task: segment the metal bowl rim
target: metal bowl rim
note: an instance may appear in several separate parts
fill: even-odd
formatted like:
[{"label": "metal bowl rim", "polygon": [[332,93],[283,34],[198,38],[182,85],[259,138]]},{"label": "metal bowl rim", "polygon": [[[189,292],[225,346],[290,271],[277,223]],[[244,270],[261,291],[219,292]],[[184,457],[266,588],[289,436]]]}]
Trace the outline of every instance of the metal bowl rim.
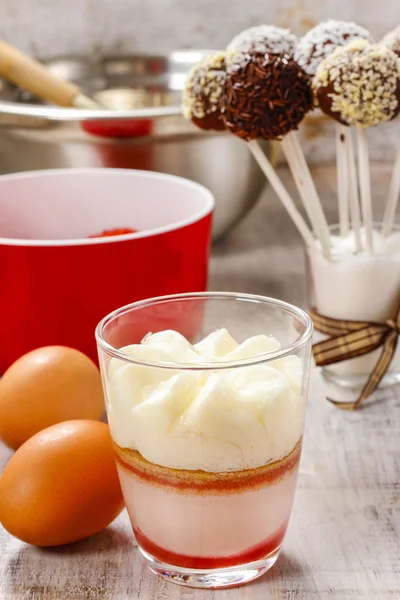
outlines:
[{"label": "metal bowl rim", "polygon": [[[36,118],[45,119],[51,121],[66,121],[70,122],[95,121],[117,121],[129,119],[141,120],[144,119],[152,119],[182,115],[182,109],[181,105],[177,105],[164,107],[150,107],[142,109],[120,110],[98,109],[86,109],[68,108],[52,106],[42,106],[28,103],[24,104],[15,102],[0,101],[0,115],[6,115],[38,119]],[[128,55],[132,58],[160,58],[178,61],[185,56],[191,55],[200,57],[212,52],[212,50],[202,49],[185,50],[175,51],[168,54],[134,53]],[[79,56],[68,55],[61,55],[47,59],[53,61],[64,59],[79,59]],[[120,57],[111,55],[106,58],[113,59],[123,58],[123,54]]]}]

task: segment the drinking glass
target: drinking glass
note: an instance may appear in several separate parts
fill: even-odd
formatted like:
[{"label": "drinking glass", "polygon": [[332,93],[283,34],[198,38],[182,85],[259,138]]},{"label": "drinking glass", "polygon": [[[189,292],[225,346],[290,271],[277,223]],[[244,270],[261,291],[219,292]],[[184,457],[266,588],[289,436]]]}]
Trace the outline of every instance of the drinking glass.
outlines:
[{"label": "drinking glass", "polygon": [[[377,245],[379,238],[375,239],[375,250],[374,255],[365,251],[355,253],[352,247],[338,251],[334,246],[332,260],[328,261],[316,245],[307,249],[307,262],[309,302],[322,315],[335,319],[377,322],[384,322],[390,318],[395,318],[400,305],[400,255],[399,246],[400,226],[394,225],[391,237],[392,245],[383,252]],[[351,388],[361,388],[366,382],[381,353],[382,348],[361,356],[349,359],[322,368],[322,373],[326,379],[338,385]],[[382,387],[400,382],[400,345],[380,385]],[[335,239],[339,240],[339,225],[334,225],[330,229]],[[374,223],[374,232],[381,232],[382,223]]]},{"label": "drinking glass", "polygon": [[[255,295],[210,292],[177,295],[138,302],[115,311],[103,319],[96,332],[108,417],[123,494],[140,551],[153,572],[172,582],[194,587],[213,588],[235,586],[252,580],[266,572],[278,558],[290,517],[295,491],[301,451],[311,356],[312,322],[304,311],[284,302]],[[221,347],[219,359],[195,354],[192,345],[225,327],[240,346],[229,356]],[[185,362],[170,359],[165,339],[174,335],[167,330],[179,331],[188,341],[179,338],[192,358]],[[254,356],[249,353],[249,344],[256,344],[262,335],[269,336],[270,350]],[[164,341],[153,355],[149,354],[146,335],[158,333]]]}]

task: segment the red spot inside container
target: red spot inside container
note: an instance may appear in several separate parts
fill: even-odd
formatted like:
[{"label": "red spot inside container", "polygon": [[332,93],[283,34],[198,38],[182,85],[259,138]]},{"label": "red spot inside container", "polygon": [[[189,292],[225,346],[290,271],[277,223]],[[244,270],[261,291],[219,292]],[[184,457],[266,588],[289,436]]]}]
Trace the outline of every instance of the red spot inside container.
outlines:
[{"label": "red spot inside container", "polygon": [[121,235],[136,233],[138,230],[133,229],[129,228],[118,228],[110,230],[106,230],[100,233],[88,236],[88,238],[99,238],[116,236]]},{"label": "red spot inside container", "polygon": [[157,61],[158,62],[153,62],[151,65],[151,71],[154,73],[158,73],[162,72],[163,68],[162,63]]},{"label": "red spot inside container", "polygon": [[134,119],[130,120],[118,120],[86,121],[82,122],[81,126],[84,131],[89,134],[102,137],[127,138],[143,137],[151,134],[152,130],[152,121],[149,119]]}]

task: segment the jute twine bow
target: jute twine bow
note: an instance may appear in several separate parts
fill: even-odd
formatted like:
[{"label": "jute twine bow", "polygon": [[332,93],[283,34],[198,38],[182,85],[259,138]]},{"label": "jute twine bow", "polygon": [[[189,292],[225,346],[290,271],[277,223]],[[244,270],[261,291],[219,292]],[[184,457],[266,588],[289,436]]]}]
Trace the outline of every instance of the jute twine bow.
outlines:
[{"label": "jute twine bow", "polygon": [[315,329],[331,337],[313,345],[313,353],[316,364],[322,366],[333,364],[369,353],[381,347],[382,351],[369,377],[358,398],[352,402],[339,402],[328,398],[334,405],[346,410],[356,410],[366,398],[376,390],[385,374],[394,356],[400,332],[400,305],[396,317],[385,321],[384,323],[363,321],[351,321],[334,319],[319,314],[315,308],[310,309],[310,315],[314,323]]}]

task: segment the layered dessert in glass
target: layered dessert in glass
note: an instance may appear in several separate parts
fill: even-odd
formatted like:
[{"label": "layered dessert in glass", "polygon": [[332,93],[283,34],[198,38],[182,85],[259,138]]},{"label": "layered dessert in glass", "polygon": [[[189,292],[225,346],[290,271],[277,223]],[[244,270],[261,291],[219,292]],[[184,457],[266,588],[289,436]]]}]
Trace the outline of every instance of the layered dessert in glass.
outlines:
[{"label": "layered dessert in glass", "polygon": [[[139,547],[152,570],[179,583],[203,587],[219,587],[243,583],[265,572],[277,559],[289,521],[297,480],[304,423],[310,352],[311,326],[306,315],[297,309],[299,320],[274,302],[263,299],[241,304],[240,312],[248,308],[251,319],[248,325],[241,320],[236,331],[257,330],[254,313],[265,311],[285,339],[291,334],[293,338],[287,350],[275,336],[262,332],[237,341],[226,328],[210,328],[206,325],[215,323],[207,304],[226,305],[226,318],[229,322],[229,310],[237,296],[203,294],[184,297],[180,302],[202,302],[203,324],[189,339],[176,330],[164,330],[146,335],[139,343],[126,344],[116,349],[106,347],[104,332],[98,333],[102,371],[107,399],[107,411],[124,498]],[[260,317],[259,330],[265,331]]]}]

